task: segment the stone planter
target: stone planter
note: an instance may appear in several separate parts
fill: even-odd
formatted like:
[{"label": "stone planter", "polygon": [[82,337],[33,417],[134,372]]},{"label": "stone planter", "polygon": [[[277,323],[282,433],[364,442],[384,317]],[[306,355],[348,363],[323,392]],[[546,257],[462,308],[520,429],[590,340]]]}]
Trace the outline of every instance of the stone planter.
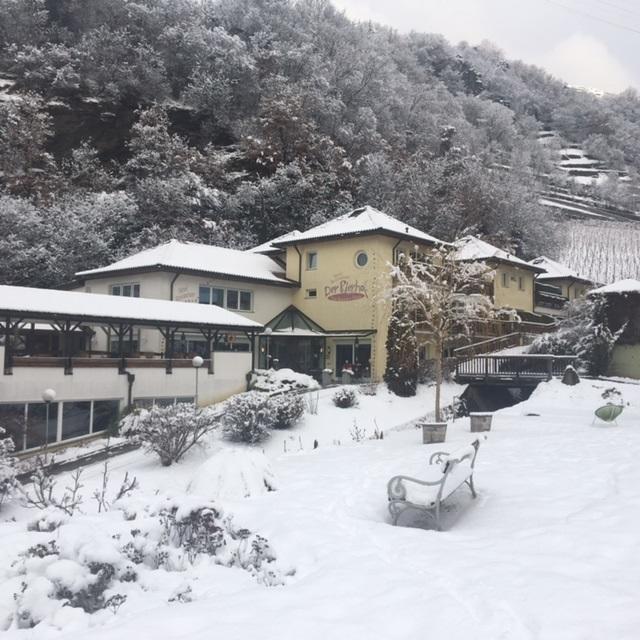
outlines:
[{"label": "stone planter", "polygon": [[470,429],[472,433],[482,432],[486,432],[491,430],[492,419],[493,415],[492,413],[475,413],[471,412],[470,415]]},{"label": "stone planter", "polygon": [[423,444],[441,443],[445,441],[447,425],[447,422],[422,422],[418,424],[422,427]]}]

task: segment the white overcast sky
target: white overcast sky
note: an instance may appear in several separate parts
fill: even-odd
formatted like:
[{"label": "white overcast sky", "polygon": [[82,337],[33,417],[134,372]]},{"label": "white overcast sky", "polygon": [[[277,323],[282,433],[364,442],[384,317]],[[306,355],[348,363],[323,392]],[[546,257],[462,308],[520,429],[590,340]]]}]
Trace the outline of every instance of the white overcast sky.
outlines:
[{"label": "white overcast sky", "polygon": [[640,87],[640,0],[333,0],[334,4],[355,20],[372,20],[392,27],[402,32],[414,31],[440,33],[453,43],[463,40],[475,45],[485,39],[499,46],[508,57],[538,65],[571,84],[617,93],[630,86]]}]

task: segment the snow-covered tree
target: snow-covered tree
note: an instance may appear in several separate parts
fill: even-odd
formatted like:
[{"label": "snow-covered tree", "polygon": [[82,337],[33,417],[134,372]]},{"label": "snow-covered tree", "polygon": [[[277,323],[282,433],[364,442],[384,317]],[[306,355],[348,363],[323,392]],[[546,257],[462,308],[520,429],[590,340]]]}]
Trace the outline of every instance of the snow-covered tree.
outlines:
[{"label": "snow-covered tree", "polygon": [[[453,340],[470,335],[475,323],[489,320],[497,314],[490,299],[485,293],[486,286],[492,280],[493,272],[486,265],[476,262],[461,262],[454,259],[455,250],[448,245],[441,245],[433,249],[430,255],[419,257],[404,254],[399,257],[398,264],[392,268],[393,283],[390,292],[391,304],[402,311],[402,318],[397,335],[396,343],[401,343],[406,340],[413,341],[417,335],[431,345],[435,367],[435,379],[436,385],[435,408],[436,420],[441,421],[440,393],[443,376],[443,361],[446,347]],[[391,344],[391,358],[396,345]]]}]

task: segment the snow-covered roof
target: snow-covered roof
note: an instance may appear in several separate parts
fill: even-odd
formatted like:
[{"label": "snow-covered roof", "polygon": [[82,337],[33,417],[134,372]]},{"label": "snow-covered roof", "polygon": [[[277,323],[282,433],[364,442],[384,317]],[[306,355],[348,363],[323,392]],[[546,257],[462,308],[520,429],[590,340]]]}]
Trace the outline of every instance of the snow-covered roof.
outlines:
[{"label": "snow-covered roof", "polygon": [[33,318],[42,319],[49,317],[73,317],[98,324],[105,320],[168,324],[175,326],[205,326],[251,330],[260,329],[262,325],[231,311],[216,306],[145,298],[138,298],[69,291],[0,285],[0,312],[4,316],[18,316],[26,320]]},{"label": "snow-covered roof", "polygon": [[104,267],[78,272],[75,276],[82,278],[106,275],[110,273],[134,270],[137,271],[165,269],[190,271],[241,279],[283,284],[292,284],[286,279],[282,266],[266,255],[203,244],[172,240],[168,242],[135,254]]},{"label": "snow-covered roof", "polygon": [[454,255],[454,260],[465,261],[479,261],[492,260],[509,263],[521,268],[542,272],[542,268],[531,264],[489,243],[474,236],[465,236],[455,241],[454,244],[458,248]]},{"label": "snow-covered roof", "polygon": [[278,253],[282,251],[282,248],[273,245],[277,243],[297,238],[302,233],[298,230],[294,230],[270,240],[255,247],[248,249],[247,251],[252,253],[269,254]]},{"label": "snow-covered roof", "polygon": [[591,294],[611,294],[640,293],[640,280],[632,279],[624,279],[599,288],[592,291]]},{"label": "snow-covered roof", "polygon": [[370,206],[357,209],[300,233],[291,238],[272,241],[273,246],[284,246],[299,242],[304,242],[376,233],[407,239],[429,244],[447,244],[419,230]]},{"label": "snow-covered roof", "polygon": [[537,279],[541,281],[548,280],[565,279],[569,279],[581,281],[589,283],[591,281],[586,278],[581,277],[577,272],[564,265],[545,256],[541,256],[530,261],[530,264],[543,268],[545,272],[540,274]]}]

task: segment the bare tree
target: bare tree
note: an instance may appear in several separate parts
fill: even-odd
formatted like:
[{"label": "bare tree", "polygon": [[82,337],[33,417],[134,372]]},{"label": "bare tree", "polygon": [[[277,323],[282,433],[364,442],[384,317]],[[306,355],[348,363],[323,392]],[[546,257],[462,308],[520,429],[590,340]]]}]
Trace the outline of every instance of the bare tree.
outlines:
[{"label": "bare tree", "polygon": [[453,340],[471,335],[474,323],[491,319],[497,315],[490,298],[485,292],[493,277],[493,271],[481,262],[461,262],[454,259],[455,249],[444,245],[435,249],[429,256],[419,257],[401,255],[397,265],[392,270],[393,283],[390,292],[392,304],[401,311],[405,320],[402,324],[404,335],[399,336],[398,340],[413,340],[416,335],[423,334],[425,341],[433,345],[434,353],[436,392],[435,403],[436,420],[441,421],[441,386],[443,378],[443,363],[445,348]]}]

